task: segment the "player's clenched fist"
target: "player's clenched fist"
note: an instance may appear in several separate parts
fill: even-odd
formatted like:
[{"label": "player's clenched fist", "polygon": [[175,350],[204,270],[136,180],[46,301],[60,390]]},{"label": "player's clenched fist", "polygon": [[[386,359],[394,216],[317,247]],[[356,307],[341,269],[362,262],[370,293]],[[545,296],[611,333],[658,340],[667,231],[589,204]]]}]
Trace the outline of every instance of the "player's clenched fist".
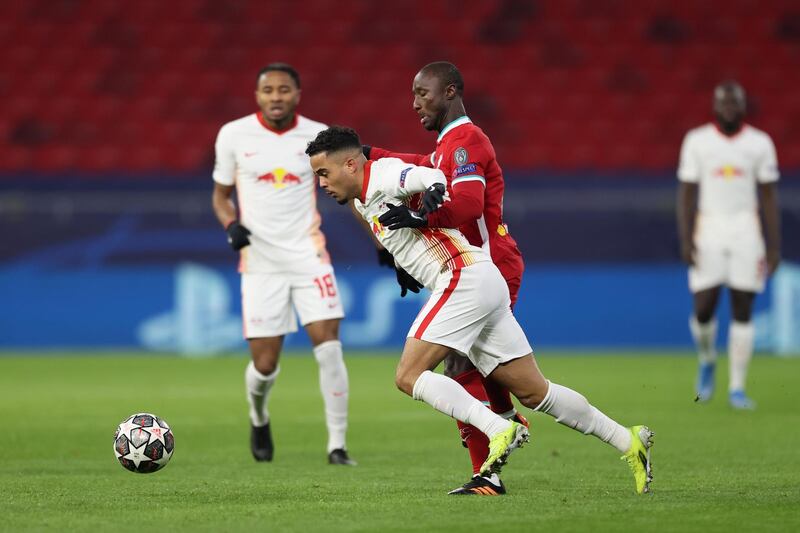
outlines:
[{"label": "player's clenched fist", "polygon": [[423,209],[422,211],[426,213],[431,213],[435,211],[444,203],[446,192],[446,188],[444,184],[440,183],[433,183],[425,192],[422,199]]},{"label": "player's clenched fist", "polygon": [[226,227],[227,238],[228,242],[234,251],[237,251],[251,244],[248,236],[252,233],[248,229],[237,221],[233,221]]}]

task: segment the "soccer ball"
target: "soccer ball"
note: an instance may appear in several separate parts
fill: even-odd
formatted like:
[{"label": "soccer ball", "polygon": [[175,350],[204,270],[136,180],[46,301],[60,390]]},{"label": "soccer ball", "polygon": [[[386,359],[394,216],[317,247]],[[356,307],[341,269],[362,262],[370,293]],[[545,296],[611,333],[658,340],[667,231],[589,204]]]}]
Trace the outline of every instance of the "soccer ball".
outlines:
[{"label": "soccer ball", "polygon": [[114,436],[114,453],[121,465],[128,470],[139,473],[150,473],[158,471],[168,463],[174,451],[174,437],[169,425],[162,419],[153,414],[147,413],[141,413],[132,415],[119,424]]}]

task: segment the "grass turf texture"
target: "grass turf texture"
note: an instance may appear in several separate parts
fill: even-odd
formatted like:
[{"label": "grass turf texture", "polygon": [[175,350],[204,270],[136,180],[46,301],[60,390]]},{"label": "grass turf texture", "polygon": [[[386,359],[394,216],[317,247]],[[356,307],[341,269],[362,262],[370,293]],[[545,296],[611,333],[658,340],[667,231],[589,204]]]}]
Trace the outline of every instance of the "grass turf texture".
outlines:
[{"label": "grass turf texture", "polygon": [[[539,363],[547,377],[581,391],[596,405],[626,425],[646,422],[656,431],[653,494],[635,496],[632,477],[614,449],[554,423],[550,417],[526,412],[532,423],[532,442],[512,456],[503,477],[511,494],[499,498],[446,496],[446,491],[468,480],[469,463],[452,421],[393,389],[395,358],[353,354],[348,358],[351,386],[349,448],[359,467],[334,467],[326,464],[324,421],[314,358],[286,356],[270,403],[276,454],[273,464],[255,464],[249,454],[242,356],[200,360],[116,353],[109,357],[7,355],[0,358],[0,517],[0,530],[152,531],[501,531],[506,530],[595,531],[787,531],[800,529],[800,475],[798,389],[800,361],[760,357],[753,362],[750,391],[759,404],[757,412],[732,412],[725,403],[725,361],[718,370],[720,393],[707,406],[693,403],[694,358],[663,354],[632,356],[540,354]],[[124,471],[112,454],[112,434],[118,423],[136,411],[151,411],[168,420],[176,436],[176,451],[170,464],[157,474],[143,475]]]}]

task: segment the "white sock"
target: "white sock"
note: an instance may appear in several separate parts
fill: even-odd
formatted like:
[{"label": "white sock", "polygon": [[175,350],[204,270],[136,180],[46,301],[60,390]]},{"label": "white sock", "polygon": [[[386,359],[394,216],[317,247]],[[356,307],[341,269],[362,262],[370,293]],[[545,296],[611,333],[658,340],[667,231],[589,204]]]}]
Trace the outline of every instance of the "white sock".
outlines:
[{"label": "white sock", "polygon": [[437,410],[464,423],[473,425],[489,437],[508,429],[512,423],[496,414],[478,400],[472,396],[456,381],[446,376],[429,371],[425,371],[419,377],[413,387],[413,398],[427,403]]},{"label": "white sock", "polygon": [[343,359],[342,346],[340,340],[330,340],[322,343],[314,347],[313,352],[319,366],[319,383],[325,406],[326,421],[328,432],[328,453],[333,449],[346,449],[346,433],[348,422],[348,408],[349,386],[347,370]]},{"label": "white sock", "polygon": [[754,325],[750,322],[742,322],[732,321],[729,328],[728,352],[729,356],[729,391],[744,390],[749,364],[752,357],[754,340]]},{"label": "white sock", "polygon": [[277,367],[272,374],[266,376],[260,373],[255,367],[251,360],[246,368],[245,375],[245,381],[248,401],[250,409],[249,413],[252,426],[259,427],[266,425],[269,421],[269,414],[267,408],[267,402],[270,391],[281,368]]},{"label": "white sock", "polygon": [[717,335],[717,323],[715,319],[705,324],[699,323],[693,314],[689,321],[690,330],[696,346],[700,363],[705,364],[716,362],[717,353],[715,344]]},{"label": "white sock", "polygon": [[629,430],[616,422],[590,404],[585,397],[573,390],[555,383],[549,382],[548,391],[544,399],[535,410],[550,414],[559,423],[586,434],[592,434],[604,442],[609,443],[622,453],[628,452],[631,445],[631,435]]}]

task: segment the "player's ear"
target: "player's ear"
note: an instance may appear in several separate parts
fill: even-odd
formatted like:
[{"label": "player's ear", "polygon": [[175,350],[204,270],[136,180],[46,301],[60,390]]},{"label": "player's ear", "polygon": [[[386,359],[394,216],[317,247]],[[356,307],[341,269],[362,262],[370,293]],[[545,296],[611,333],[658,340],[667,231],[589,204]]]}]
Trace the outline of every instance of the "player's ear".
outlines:
[{"label": "player's ear", "polygon": [[299,104],[301,99],[301,89],[298,89],[297,91],[296,100],[296,104]]},{"label": "player's ear", "polygon": [[447,100],[452,100],[457,94],[457,90],[454,84],[451,84],[446,87],[445,92],[445,96]]}]

